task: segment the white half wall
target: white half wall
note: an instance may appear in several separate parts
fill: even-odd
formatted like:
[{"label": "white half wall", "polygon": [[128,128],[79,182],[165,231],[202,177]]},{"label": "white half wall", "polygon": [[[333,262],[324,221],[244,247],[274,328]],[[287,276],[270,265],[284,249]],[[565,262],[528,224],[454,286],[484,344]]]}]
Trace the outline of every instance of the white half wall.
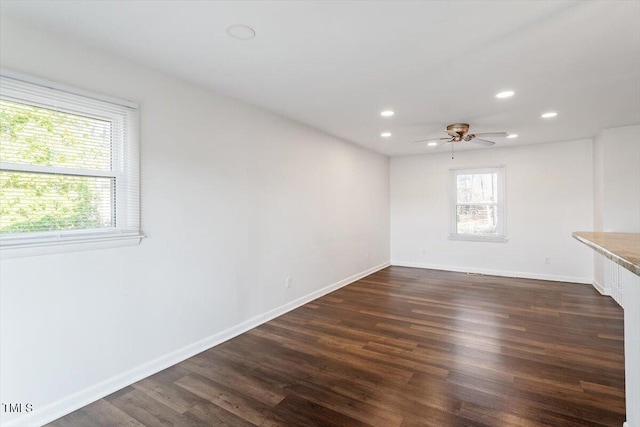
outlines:
[{"label": "white half wall", "polygon": [[[1,403],[31,403],[34,409],[28,421],[16,414],[2,413],[2,425],[25,425],[45,422],[176,362],[311,298],[389,264],[389,159],[303,125],[99,51],[60,38],[2,16],[0,46],[2,67],[84,89],[138,102],[141,116],[142,229],[148,237],[138,246],[5,259],[0,264],[1,302]],[[292,288],[285,288],[286,277],[292,277]]]},{"label": "white half wall", "polygon": [[[457,152],[453,161],[450,153],[445,153],[408,157],[392,157],[391,162],[391,261],[393,265],[400,265],[520,277],[588,283],[592,283],[593,255],[591,250],[576,243],[571,236],[571,231],[591,229],[593,222],[593,173],[591,140],[574,141],[503,148],[494,148]],[[505,165],[507,243],[497,243],[449,240],[450,202],[450,168],[468,167],[473,168],[497,166]],[[551,264],[545,264],[545,258],[551,258]]]}]

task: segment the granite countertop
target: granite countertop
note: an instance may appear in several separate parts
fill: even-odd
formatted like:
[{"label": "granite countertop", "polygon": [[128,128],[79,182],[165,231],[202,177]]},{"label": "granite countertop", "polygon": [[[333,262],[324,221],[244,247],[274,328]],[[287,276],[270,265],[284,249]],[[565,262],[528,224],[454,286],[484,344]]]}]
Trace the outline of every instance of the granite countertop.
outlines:
[{"label": "granite countertop", "polygon": [[640,276],[640,233],[595,232],[573,232],[572,236],[583,243],[620,265],[634,273]]}]

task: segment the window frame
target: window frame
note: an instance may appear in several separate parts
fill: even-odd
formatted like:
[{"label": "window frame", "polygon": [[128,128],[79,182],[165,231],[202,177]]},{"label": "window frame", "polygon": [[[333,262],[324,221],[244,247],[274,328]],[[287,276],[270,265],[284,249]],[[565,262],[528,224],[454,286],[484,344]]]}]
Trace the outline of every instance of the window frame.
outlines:
[{"label": "window frame", "polygon": [[[103,247],[124,246],[139,243],[143,235],[140,229],[140,212],[139,121],[138,104],[131,102],[93,93],[4,69],[0,69],[0,98],[16,102],[73,114],[109,121],[113,126],[110,153],[112,166],[111,170],[83,169],[41,165],[0,162],[0,170],[10,172],[40,173],[50,175],[109,178],[114,180],[115,195],[112,209],[113,227],[0,234],[0,252],[3,258],[63,251],[63,250],[32,251],[31,248],[38,248],[73,244],[71,250],[93,249]],[[109,245],[100,244],[105,242]]]},{"label": "window frame", "polygon": [[[449,239],[454,240],[484,242],[495,242],[504,243],[508,241],[507,237],[506,218],[506,201],[505,168],[503,164],[498,166],[486,167],[476,168],[478,167],[450,168],[450,228]],[[498,202],[470,203],[474,205],[497,206],[497,231],[496,235],[487,236],[457,233],[457,207],[460,205],[466,205],[469,203],[458,203],[457,198],[457,176],[462,175],[485,174],[489,173],[497,173],[497,192]]]}]

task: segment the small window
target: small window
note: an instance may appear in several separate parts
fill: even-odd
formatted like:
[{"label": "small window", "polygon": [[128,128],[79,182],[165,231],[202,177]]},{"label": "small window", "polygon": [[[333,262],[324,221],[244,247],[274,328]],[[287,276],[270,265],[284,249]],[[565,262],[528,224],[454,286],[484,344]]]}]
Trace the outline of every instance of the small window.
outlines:
[{"label": "small window", "polygon": [[452,179],[451,210],[451,229],[450,238],[462,240],[497,241],[506,241],[504,186],[504,167],[473,169],[456,169],[451,171]]},{"label": "small window", "polygon": [[97,240],[140,238],[139,221],[138,113],[136,106],[123,101],[108,100],[64,88],[3,75],[0,79],[0,244],[2,248],[23,247]]}]

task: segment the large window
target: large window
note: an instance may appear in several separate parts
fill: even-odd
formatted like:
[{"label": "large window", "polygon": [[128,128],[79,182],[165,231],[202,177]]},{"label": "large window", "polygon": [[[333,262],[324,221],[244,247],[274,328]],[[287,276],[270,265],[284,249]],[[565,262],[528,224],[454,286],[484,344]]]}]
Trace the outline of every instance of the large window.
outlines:
[{"label": "large window", "polygon": [[99,240],[139,238],[139,202],[138,115],[136,106],[126,102],[107,99],[52,85],[13,75],[0,77],[0,245],[4,248]]},{"label": "large window", "polygon": [[504,167],[473,169],[455,169],[451,171],[452,181],[451,208],[451,231],[450,235],[451,239],[497,241],[506,241],[504,186]]}]

